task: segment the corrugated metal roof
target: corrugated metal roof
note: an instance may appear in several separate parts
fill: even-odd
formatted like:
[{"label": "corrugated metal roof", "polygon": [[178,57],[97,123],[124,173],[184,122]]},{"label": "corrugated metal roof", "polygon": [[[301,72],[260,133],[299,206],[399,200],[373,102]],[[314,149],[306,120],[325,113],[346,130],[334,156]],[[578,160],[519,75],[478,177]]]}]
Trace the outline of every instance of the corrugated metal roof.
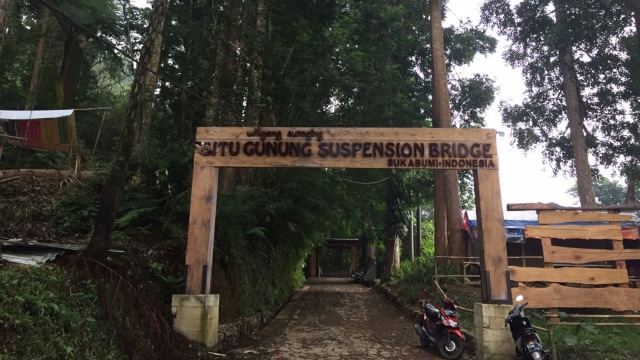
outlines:
[{"label": "corrugated metal roof", "polygon": [[0,259],[10,262],[33,266],[39,266],[53,260],[59,255],[61,255],[68,251],[78,251],[83,249],[87,246],[74,244],[40,243],[36,241],[29,241],[18,239],[13,239],[9,240],[0,240],[2,246],[0,249]]}]

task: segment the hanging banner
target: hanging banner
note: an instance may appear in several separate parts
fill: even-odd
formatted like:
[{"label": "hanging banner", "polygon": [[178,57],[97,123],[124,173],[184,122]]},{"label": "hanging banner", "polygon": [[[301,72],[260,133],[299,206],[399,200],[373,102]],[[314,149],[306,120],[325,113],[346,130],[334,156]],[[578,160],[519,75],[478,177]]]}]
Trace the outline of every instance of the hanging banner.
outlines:
[{"label": "hanging banner", "polygon": [[386,168],[409,169],[483,169],[498,170],[498,158],[496,146],[496,131],[492,129],[375,128],[279,128],[203,127],[197,129],[195,165],[222,167],[308,167],[331,168]]},{"label": "hanging banner", "polygon": [[3,131],[0,135],[6,138],[7,142],[13,145],[39,150],[74,151],[77,144],[74,109],[68,110],[30,110],[20,111],[0,110],[0,121]]}]

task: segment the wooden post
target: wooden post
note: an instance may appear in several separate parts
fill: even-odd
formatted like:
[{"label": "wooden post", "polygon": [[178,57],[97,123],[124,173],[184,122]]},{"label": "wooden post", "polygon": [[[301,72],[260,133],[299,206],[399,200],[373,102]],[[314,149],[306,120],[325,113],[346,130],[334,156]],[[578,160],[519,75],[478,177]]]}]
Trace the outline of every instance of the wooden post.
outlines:
[{"label": "wooden post", "polygon": [[[547,317],[547,327],[549,336],[550,346],[551,355],[553,360],[558,360],[557,350],[555,344],[554,330],[554,326],[558,324],[559,320],[558,314],[560,310],[557,308],[551,308],[546,310],[551,317]],[[554,268],[554,264],[546,261],[549,260],[545,258],[545,249],[550,249],[552,245],[551,238],[549,237],[541,237],[541,244],[543,252],[543,263],[545,268]],[[538,222],[541,225],[549,225],[549,223],[541,218],[539,211]]]},{"label": "wooden post", "polygon": [[79,153],[77,153],[76,156],[75,164],[74,175],[75,176],[77,177],[80,172],[80,167],[81,157]]},{"label": "wooden post", "polygon": [[416,251],[418,257],[422,255],[421,241],[422,237],[422,232],[421,227],[422,225],[421,208],[422,207],[418,206],[417,213],[417,228]]},{"label": "wooden post", "polygon": [[355,272],[356,268],[356,247],[355,245],[351,245],[350,248],[350,271],[351,273]]},{"label": "wooden post", "polygon": [[96,136],[96,141],[95,139],[94,146],[92,152],[92,156],[95,155],[96,148],[99,140],[101,131],[106,114],[106,111],[103,111],[101,122],[99,127],[98,132]]},{"label": "wooden post", "polygon": [[474,174],[476,205],[476,211],[478,222],[478,234],[480,251],[482,302],[492,304],[512,304],[507,259],[506,239],[504,225],[504,217],[501,196],[498,170],[476,169]]},{"label": "wooden post", "polygon": [[311,254],[310,257],[310,277],[314,278],[317,277],[317,250],[315,249],[313,249]]},{"label": "wooden post", "polygon": [[194,165],[191,198],[186,257],[185,263],[188,267],[186,290],[187,294],[193,295],[198,294],[209,294],[211,283],[211,268],[213,255],[218,178],[220,168]]},{"label": "wooden post", "polygon": [[414,221],[413,216],[411,216],[410,223],[410,244],[409,255],[410,261],[414,261],[415,253],[415,247],[414,228]]},{"label": "wooden post", "polygon": [[[624,241],[617,241],[613,240],[612,243],[612,250],[624,250]],[[622,269],[627,270],[626,260],[616,260],[615,263],[615,269]],[[625,284],[619,284],[618,287],[628,288],[630,287],[629,282]],[[623,314],[628,315],[633,315],[633,311],[624,311]],[[610,222],[611,224],[615,224],[622,227],[621,222],[618,221],[614,222]],[[619,211],[615,211],[609,210],[608,213],[613,213],[618,215]]]}]

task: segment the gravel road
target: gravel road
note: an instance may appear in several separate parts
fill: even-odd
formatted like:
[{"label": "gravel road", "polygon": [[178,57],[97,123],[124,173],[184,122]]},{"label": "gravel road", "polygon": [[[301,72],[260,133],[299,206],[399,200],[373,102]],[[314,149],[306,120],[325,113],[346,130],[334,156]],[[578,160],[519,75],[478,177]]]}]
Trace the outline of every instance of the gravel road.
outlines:
[{"label": "gravel road", "polygon": [[353,359],[375,359],[430,360],[441,359],[436,348],[421,348],[418,337],[413,328],[413,321],[403,317],[400,311],[375,290],[365,286],[350,283],[348,279],[338,278],[325,278],[309,280],[292,298],[279,314],[244,347],[235,349],[226,354],[226,358],[235,359],[328,359],[332,360]]}]

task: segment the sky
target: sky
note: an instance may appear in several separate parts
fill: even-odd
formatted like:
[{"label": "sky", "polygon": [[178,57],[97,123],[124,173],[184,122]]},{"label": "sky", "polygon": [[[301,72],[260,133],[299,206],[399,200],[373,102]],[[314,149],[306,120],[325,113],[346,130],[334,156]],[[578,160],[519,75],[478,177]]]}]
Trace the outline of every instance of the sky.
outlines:
[{"label": "sky", "polygon": [[[496,129],[499,134],[497,140],[500,171],[500,182],[503,206],[506,211],[506,204],[517,203],[553,202],[563,206],[576,206],[579,200],[567,194],[568,189],[575,184],[575,179],[569,179],[560,175],[554,176],[549,165],[545,165],[540,150],[525,152],[512,145],[509,129],[502,124],[498,106],[501,101],[518,102],[522,100],[525,89],[520,70],[511,68],[501,57],[503,50],[508,44],[504,38],[493,32],[492,35],[498,38],[498,48],[496,53],[486,56],[480,55],[475,58],[472,64],[461,69],[454,69],[454,76],[464,76],[469,73],[483,73],[494,79],[498,89],[494,103],[485,115],[486,127]],[[456,25],[465,20],[469,20],[474,24],[479,24],[480,7],[485,0],[449,0],[447,4],[447,15],[444,25]]]}]

